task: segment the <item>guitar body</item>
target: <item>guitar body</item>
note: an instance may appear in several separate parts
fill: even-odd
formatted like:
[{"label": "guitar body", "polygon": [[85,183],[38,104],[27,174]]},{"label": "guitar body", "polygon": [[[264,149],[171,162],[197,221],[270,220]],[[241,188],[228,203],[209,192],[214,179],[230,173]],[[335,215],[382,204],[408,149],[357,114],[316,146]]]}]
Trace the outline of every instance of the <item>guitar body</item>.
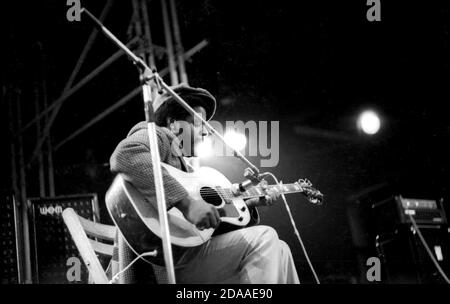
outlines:
[{"label": "guitar body", "polygon": [[[157,249],[157,255],[153,257],[145,257],[145,261],[159,265],[164,265],[160,225],[156,197],[145,197],[131,184],[118,174],[106,195],[106,205],[111,217],[131,249],[138,255]],[[194,200],[201,200],[213,205],[218,209],[222,221],[237,226],[246,226],[250,220],[250,214],[244,200],[239,197],[228,197],[224,200],[218,193],[216,189],[221,187],[229,188],[232,184],[224,175],[212,168],[204,167],[193,173],[188,173],[177,169],[169,165],[162,163],[162,165],[187,191]],[[213,228],[202,230],[197,229],[196,226],[187,221],[181,212],[176,208],[172,208],[168,211],[169,229],[174,260],[177,261],[183,253],[185,248],[198,246],[208,241],[214,232]]]}]

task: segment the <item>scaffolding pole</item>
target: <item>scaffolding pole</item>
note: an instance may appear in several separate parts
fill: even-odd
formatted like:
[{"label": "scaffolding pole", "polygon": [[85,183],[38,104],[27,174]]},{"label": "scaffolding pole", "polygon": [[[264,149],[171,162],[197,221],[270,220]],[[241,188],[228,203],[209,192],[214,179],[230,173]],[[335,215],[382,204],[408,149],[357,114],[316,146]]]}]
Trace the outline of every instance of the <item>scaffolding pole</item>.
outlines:
[{"label": "scaffolding pole", "polygon": [[[142,38],[142,30],[140,22],[140,12],[138,0],[132,0],[133,14],[133,22],[134,26],[135,34],[137,37]],[[140,48],[141,53],[142,53],[144,48]]]},{"label": "scaffolding pole", "polygon": [[[47,142],[47,157],[48,171],[49,191],[49,196],[54,198],[55,194],[55,189],[54,174],[53,155],[53,149],[51,140],[51,136],[49,136]],[[46,104],[47,103],[43,104],[46,105]]]},{"label": "scaffolding pole", "polygon": [[[50,197],[54,197],[55,195],[54,169],[53,164],[53,150],[51,137],[50,133],[46,141],[45,140],[46,145],[44,149],[42,149],[46,151],[47,170],[48,188],[48,193]],[[42,44],[38,42],[39,50],[40,48],[41,61],[42,65],[41,66],[41,86],[43,105],[44,109],[48,107],[48,100],[47,79],[46,66],[47,60],[43,48]],[[47,112],[44,117],[44,124],[48,121],[49,117]],[[39,111],[35,113],[39,113]]]},{"label": "scaffolding pole", "polygon": [[173,29],[174,33],[175,46],[175,50],[177,58],[177,62],[181,81],[183,83],[188,84],[188,80],[186,71],[185,67],[184,56],[184,51],[181,39],[180,29],[179,26],[175,0],[170,0],[169,4],[172,18]]},{"label": "scaffolding pole", "polygon": [[14,139],[15,130],[13,120],[14,122],[13,105],[13,100],[11,92],[11,88],[7,88],[6,96],[8,107],[9,126],[10,134],[10,142],[11,170],[11,182],[14,195],[18,196],[20,192],[17,182],[18,177],[17,172],[17,163],[16,165],[17,160],[15,138]]},{"label": "scaffolding pole", "polygon": [[[20,192],[18,184],[17,159],[17,154],[16,139],[14,135],[17,128],[14,127],[13,101],[13,97],[11,91],[12,90],[11,86],[7,86],[6,97],[8,108],[9,127],[10,133],[10,150],[11,172],[11,182],[15,201],[20,196]],[[23,243],[18,241],[17,243],[18,283],[23,283],[24,268]],[[17,236],[22,235],[22,230],[20,216],[18,216],[19,222],[20,223],[16,223],[16,239],[21,239],[17,237]],[[16,207],[21,207],[18,203]]]},{"label": "scaffolding pole", "polygon": [[[23,139],[23,134],[19,134],[17,138],[18,144],[19,172],[20,172],[19,177],[20,192],[21,210],[22,224],[24,260],[25,272],[25,283],[32,283],[31,274],[31,266],[30,243],[29,231],[28,214],[27,196],[26,177],[26,170],[24,158]],[[19,130],[21,126],[21,107],[20,103],[21,99],[21,93],[19,89],[16,89],[16,104],[17,122]]]},{"label": "scaffolding pole", "polygon": [[[149,67],[152,71],[156,71],[156,64],[154,58],[154,47],[151,34],[150,24],[146,2],[148,0],[140,0],[141,16],[143,24],[141,24],[144,32],[145,37],[143,45],[144,51],[143,57]],[[151,88],[148,92],[150,100],[154,100],[157,96],[157,89]]]},{"label": "scaffolding pole", "polygon": [[[38,162],[38,166],[39,186],[39,193],[40,197],[44,197],[46,196],[45,175],[44,160],[42,148],[40,149],[39,149],[37,158]],[[40,112],[40,104],[39,106],[40,98],[39,89],[37,81],[35,81],[34,84],[34,90],[35,108],[35,112],[38,113]],[[40,138],[41,136],[41,120],[36,121],[36,138]]]},{"label": "scaffolding pole", "polygon": [[146,58],[151,69],[155,69],[154,47],[153,44],[150,27],[150,22],[146,0],[141,0],[142,17],[144,22],[144,27],[143,25],[144,30],[145,38],[148,44],[146,49],[148,54],[147,58]]},{"label": "scaffolding pole", "polygon": [[162,15],[163,17],[164,33],[165,37],[167,54],[169,70],[170,70],[171,82],[171,86],[176,85],[179,83],[175,63],[173,49],[173,44],[172,40],[170,24],[168,11],[166,2],[165,0],[161,0]]}]

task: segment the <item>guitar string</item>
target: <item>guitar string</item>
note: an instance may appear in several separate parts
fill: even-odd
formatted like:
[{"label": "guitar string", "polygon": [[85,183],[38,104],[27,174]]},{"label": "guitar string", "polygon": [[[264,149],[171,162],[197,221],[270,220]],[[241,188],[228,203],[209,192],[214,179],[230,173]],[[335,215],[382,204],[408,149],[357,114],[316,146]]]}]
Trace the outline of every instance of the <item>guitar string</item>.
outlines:
[{"label": "guitar string", "polygon": [[[203,195],[208,196],[216,196],[233,197],[237,197],[234,195],[232,195],[220,193],[209,192],[211,193],[199,192]],[[246,195],[252,195],[250,196],[256,195],[254,196],[262,195],[258,193],[249,193]],[[295,192],[297,191],[283,191],[283,193],[286,193]]]},{"label": "guitar string", "polygon": [[[206,199],[216,198],[218,197],[222,199],[223,200],[228,200],[232,199],[236,197],[235,195],[230,194],[231,190],[230,189],[216,188],[207,188],[205,189],[201,189],[200,192],[202,196]],[[246,199],[251,198],[262,196],[257,190],[253,189],[250,189],[245,192],[241,197]],[[290,189],[291,184],[287,184],[283,186],[289,189],[289,190],[283,192],[287,194],[293,192],[297,192],[298,190],[294,190]],[[270,188],[277,188],[278,185],[271,185],[267,187]]]},{"label": "guitar string", "polygon": [[[234,197],[234,195],[229,195],[231,194],[218,190],[205,190],[201,189],[200,192],[202,194],[214,196],[221,196]],[[249,192],[254,192],[256,191],[251,189],[249,190],[245,191],[250,193],[248,194],[253,194]],[[294,192],[297,190],[289,190],[285,192]],[[256,192],[255,194],[260,194]]]},{"label": "guitar string", "polygon": [[[232,191],[230,190],[225,190],[225,193],[224,190],[202,189],[199,191],[202,193],[215,194],[230,195],[228,194]],[[253,189],[249,189],[251,190],[247,190],[246,192],[252,192],[257,191]],[[288,191],[295,191],[297,190],[293,190],[289,189]]]},{"label": "guitar string", "polygon": [[[222,199],[232,199],[238,197],[240,196],[229,195],[227,195],[216,193],[210,192],[212,193],[207,193],[201,192],[201,196],[205,198],[216,198],[218,197]],[[242,198],[251,198],[264,196],[258,193],[254,193],[254,194],[241,195]],[[297,191],[286,191],[282,193],[288,194],[294,192],[294,193]]]},{"label": "guitar string", "polygon": [[[230,194],[223,191],[217,190],[205,190],[201,189],[200,192],[200,193],[208,195],[220,195],[232,197],[234,197],[230,195]],[[292,190],[290,189],[284,192],[291,192],[300,191],[298,190]],[[256,191],[252,189],[245,191],[248,192],[249,194],[253,194],[249,192],[253,192]],[[256,193],[254,194],[258,194],[260,193]]]},{"label": "guitar string", "polygon": [[[220,189],[222,190],[206,189],[201,189],[200,191],[201,193],[216,194],[229,195],[230,192],[231,194],[231,190],[226,190]],[[286,191],[299,191],[301,190],[294,189],[290,189],[287,186],[288,190]],[[257,190],[251,189],[250,189],[245,192],[257,192]]]}]

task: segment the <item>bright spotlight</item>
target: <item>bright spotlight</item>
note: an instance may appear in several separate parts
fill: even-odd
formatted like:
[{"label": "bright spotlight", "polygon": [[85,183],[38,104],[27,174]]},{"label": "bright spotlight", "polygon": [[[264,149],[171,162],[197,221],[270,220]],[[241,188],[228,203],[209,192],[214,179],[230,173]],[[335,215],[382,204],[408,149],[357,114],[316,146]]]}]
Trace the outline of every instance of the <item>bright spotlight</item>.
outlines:
[{"label": "bright spotlight", "polygon": [[210,138],[209,137],[205,137],[202,142],[198,143],[195,147],[197,156],[203,158],[207,157],[212,156],[213,152],[212,142]]},{"label": "bright spotlight", "polygon": [[247,140],[244,134],[238,133],[234,131],[227,131],[224,136],[224,138],[227,144],[231,145],[233,148],[239,151],[243,150],[245,148]]},{"label": "bright spotlight", "polygon": [[358,121],[358,125],[360,129],[362,129],[363,132],[367,134],[372,135],[378,132],[380,128],[380,120],[378,116],[375,112],[369,110],[360,114]]}]

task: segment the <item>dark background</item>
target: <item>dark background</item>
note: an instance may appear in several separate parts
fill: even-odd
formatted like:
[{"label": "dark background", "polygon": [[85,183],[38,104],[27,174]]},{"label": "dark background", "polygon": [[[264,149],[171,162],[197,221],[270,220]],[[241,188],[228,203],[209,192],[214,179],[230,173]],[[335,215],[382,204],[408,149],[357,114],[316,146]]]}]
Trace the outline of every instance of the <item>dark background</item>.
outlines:
[{"label": "dark background", "polygon": [[[289,195],[290,205],[307,249],[320,278],[325,282],[356,282],[365,276],[360,267],[354,236],[362,231],[352,232],[350,210],[354,205],[356,194],[373,185],[383,184],[391,191],[409,197],[436,199],[443,198],[446,206],[449,193],[449,151],[450,127],[446,105],[450,99],[450,70],[449,3],[444,1],[431,4],[423,1],[381,1],[381,22],[368,22],[366,1],[316,1],[312,4],[304,1],[196,1],[177,1],[183,45],[186,50],[206,38],[210,43],[187,64],[190,85],[208,89],[218,100],[217,120],[255,120],[280,121],[280,164],[271,170],[286,183],[307,176],[326,196],[326,205],[319,207],[310,205],[301,195]],[[90,21],[67,22],[65,1],[46,0],[32,3],[2,4],[1,13],[1,80],[4,87],[12,83],[20,87],[24,123],[30,121],[34,114],[34,82],[41,81],[44,68],[50,100],[59,96],[92,29]],[[109,157],[117,144],[136,122],[144,119],[140,97],[130,102],[54,153],[57,195],[96,192],[102,198],[112,178],[108,167]],[[138,72],[124,56],[111,66],[65,103],[52,129],[53,140],[56,144],[138,85]],[[275,207],[261,210],[262,223],[273,226],[291,247],[303,282],[314,282],[291,226],[281,199]],[[131,2],[116,1],[104,24],[122,40],[126,41],[126,32],[132,11]],[[116,51],[116,46],[99,34],[80,72],[78,80]],[[357,113],[366,108],[375,109],[383,119],[380,132],[373,136],[364,136],[356,127]],[[244,166],[235,159],[211,160],[211,165],[220,169],[233,181],[241,180]],[[149,6],[154,42],[164,46],[159,1],[150,1]],[[8,149],[9,136],[4,134],[2,188],[11,188]],[[25,136],[25,156],[29,157],[36,141],[35,129],[30,129]],[[28,196],[38,196],[37,174],[28,174]],[[94,15],[99,16],[105,1],[81,1]],[[321,136],[298,131],[300,126],[332,132],[332,136]],[[2,129],[7,131],[6,101],[2,93]],[[103,209],[102,219],[108,223],[109,217]]]}]

